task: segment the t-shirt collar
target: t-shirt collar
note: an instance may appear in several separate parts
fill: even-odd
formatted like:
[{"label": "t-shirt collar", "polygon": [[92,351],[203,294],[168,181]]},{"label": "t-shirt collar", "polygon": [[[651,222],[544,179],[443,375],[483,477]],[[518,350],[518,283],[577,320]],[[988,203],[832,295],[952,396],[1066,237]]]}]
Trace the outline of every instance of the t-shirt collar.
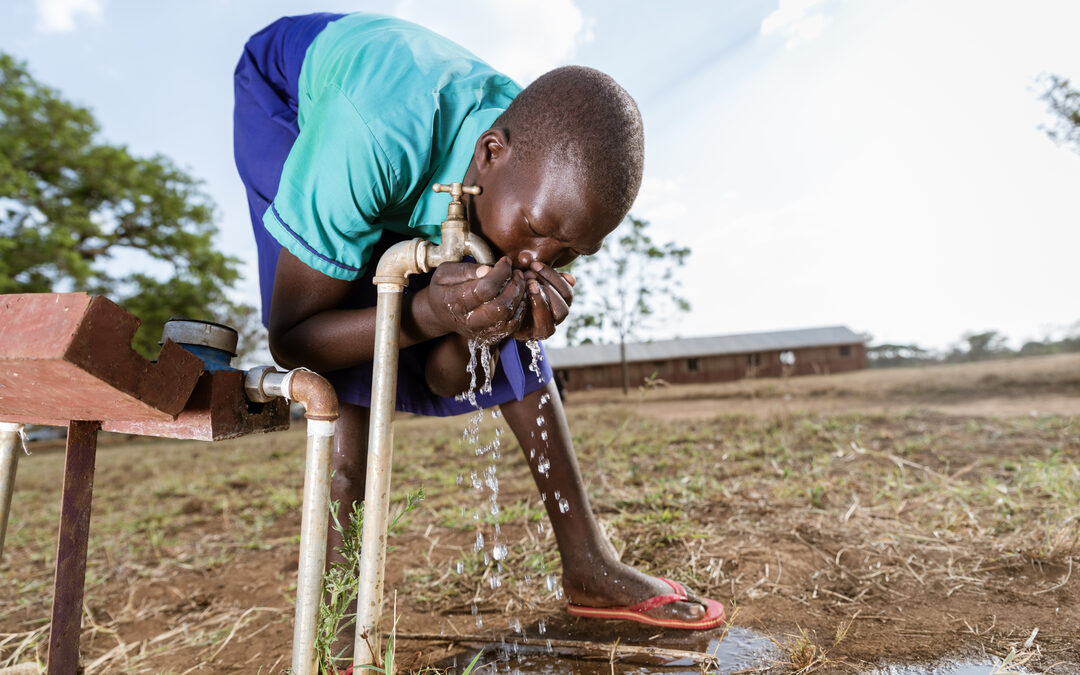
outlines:
[{"label": "t-shirt collar", "polygon": [[500,108],[489,108],[473,111],[463,121],[449,151],[418,199],[410,218],[409,227],[422,229],[433,241],[438,242],[440,235],[440,225],[446,218],[451,197],[448,193],[433,193],[432,186],[436,183],[449,184],[453,182],[461,182],[472,160],[476,142],[480,135],[489,129],[504,109]]}]

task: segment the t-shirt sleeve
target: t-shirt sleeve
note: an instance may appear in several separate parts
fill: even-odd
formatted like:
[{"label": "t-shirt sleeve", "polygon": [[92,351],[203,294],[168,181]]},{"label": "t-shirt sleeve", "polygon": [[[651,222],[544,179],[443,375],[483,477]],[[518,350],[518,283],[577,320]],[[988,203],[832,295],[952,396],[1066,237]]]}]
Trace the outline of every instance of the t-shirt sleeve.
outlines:
[{"label": "t-shirt sleeve", "polygon": [[277,194],[263,218],[264,226],[285,248],[311,268],[337,279],[353,280],[362,273],[381,234],[379,215],[399,200],[408,177],[398,176],[386,152],[362,116],[338,87],[328,87],[306,112],[304,123],[284,165]]}]

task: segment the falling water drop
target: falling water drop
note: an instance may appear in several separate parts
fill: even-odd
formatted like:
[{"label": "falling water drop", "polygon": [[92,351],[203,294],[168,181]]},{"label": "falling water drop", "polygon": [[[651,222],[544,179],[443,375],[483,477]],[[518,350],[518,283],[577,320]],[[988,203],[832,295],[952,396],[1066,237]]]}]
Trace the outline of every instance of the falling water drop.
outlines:
[{"label": "falling water drop", "polygon": [[543,376],[539,364],[541,357],[541,348],[538,340],[526,340],[526,344],[531,354],[531,362],[529,366],[529,370],[536,375],[538,381],[543,382]]},{"label": "falling water drop", "polygon": [[502,544],[496,544],[493,548],[492,554],[495,560],[499,561],[503,560],[506,556],[508,551],[506,546]]},{"label": "falling water drop", "polygon": [[558,504],[560,512],[565,514],[570,510],[570,506],[567,499],[563,498],[559,500]]}]

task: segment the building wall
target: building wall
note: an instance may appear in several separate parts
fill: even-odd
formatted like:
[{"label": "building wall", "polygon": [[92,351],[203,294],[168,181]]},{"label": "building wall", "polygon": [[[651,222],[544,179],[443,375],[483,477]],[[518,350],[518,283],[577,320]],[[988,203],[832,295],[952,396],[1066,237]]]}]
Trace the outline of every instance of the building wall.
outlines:
[{"label": "building wall", "polygon": [[[845,372],[866,368],[866,356],[864,343],[854,343],[849,345],[804,348],[786,351],[772,351],[699,357],[694,359],[682,358],[663,361],[633,362],[628,364],[630,385],[634,387],[641,385],[651,376],[673,384],[731,381],[748,377],[775,377]],[[622,386],[621,365],[616,363],[556,369],[566,391]]]}]

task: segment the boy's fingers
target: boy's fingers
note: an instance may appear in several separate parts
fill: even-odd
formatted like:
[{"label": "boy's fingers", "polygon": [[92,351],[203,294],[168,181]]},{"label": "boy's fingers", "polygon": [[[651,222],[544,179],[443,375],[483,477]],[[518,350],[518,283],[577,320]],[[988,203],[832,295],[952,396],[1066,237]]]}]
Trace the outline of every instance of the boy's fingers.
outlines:
[{"label": "boy's fingers", "polygon": [[444,286],[451,286],[474,281],[478,278],[487,275],[492,269],[488,266],[479,266],[472,263],[456,262],[452,263],[445,263],[437,267],[432,280]]},{"label": "boy's fingers", "polygon": [[561,272],[560,275],[568,282],[570,286],[576,286],[576,277],[572,273],[568,272]]},{"label": "boy's fingers", "polygon": [[505,290],[512,280],[514,271],[507,257],[503,257],[485,274],[479,278],[475,278],[468,281],[471,285],[471,292],[465,292],[465,303],[468,310],[473,310],[497,297]]},{"label": "boy's fingers", "polygon": [[572,303],[573,294],[572,285],[566,278],[551,267],[535,261],[531,266],[532,271],[548,285],[559,294],[568,306]]},{"label": "boy's fingers", "polygon": [[549,305],[545,289],[536,279],[528,281],[528,300],[531,306],[531,315],[533,326],[532,337],[540,339],[546,339],[555,333],[555,323]]},{"label": "boy's fingers", "polygon": [[[511,320],[516,312],[525,293],[525,280],[518,274],[511,274],[507,282],[495,297],[471,309],[472,314],[468,323],[471,329],[482,330]],[[488,276],[493,276],[498,273],[494,271]]]},{"label": "boy's fingers", "polygon": [[555,325],[561,324],[566,319],[570,312],[569,301],[560,294],[551,292],[549,288],[545,288],[546,299]]}]

